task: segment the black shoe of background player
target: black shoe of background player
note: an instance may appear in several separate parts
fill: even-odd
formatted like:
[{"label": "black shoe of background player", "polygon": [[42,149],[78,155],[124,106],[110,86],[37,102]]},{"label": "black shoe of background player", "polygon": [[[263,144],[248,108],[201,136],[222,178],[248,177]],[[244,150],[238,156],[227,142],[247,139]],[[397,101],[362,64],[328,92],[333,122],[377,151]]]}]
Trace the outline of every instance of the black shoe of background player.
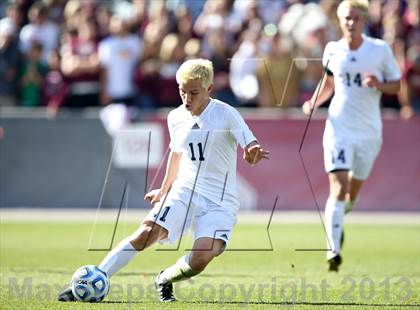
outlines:
[{"label": "black shoe of background player", "polygon": [[156,278],[155,282],[155,286],[158,294],[158,298],[160,302],[172,302],[176,301],[175,297],[173,295],[173,286],[171,282],[161,283],[158,282],[160,274],[164,271],[161,271]]},{"label": "black shoe of background player", "polygon": [[327,261],[328,265],[328,271],[333,271],[338,272],[340,266],[342,262],[342,259],[340,255],[339,254],[335,256]]},{"label": "black shoe of background player", "polygon": [[63,302],[69,302],[76,301],[76,300],[71,288],[70,287],[66,289],[59,294],[57,300]]}]

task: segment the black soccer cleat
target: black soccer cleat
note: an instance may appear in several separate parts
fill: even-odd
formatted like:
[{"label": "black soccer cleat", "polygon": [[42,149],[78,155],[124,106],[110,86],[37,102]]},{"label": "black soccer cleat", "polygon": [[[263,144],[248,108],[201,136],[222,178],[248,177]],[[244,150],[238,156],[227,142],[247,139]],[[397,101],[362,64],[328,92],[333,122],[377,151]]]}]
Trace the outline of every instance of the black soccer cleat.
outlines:
[{"label": "black soccer cleat", "polygon": [[156,278],[155,282],[155,286],[158,294],[158,298],[160,302],[172,302],[176,301],[175,297],[173,295],[173,284],[170,282],[163,283],[159,283],[158,281],[160,274],[164,271],[161,271]]},{"label": "black soccer cleat", "polygon": [[59,294],[57,300],[63,302],[71,302],[76,301],[76,300],[71,288],[70,287],[66,289]]},{"label": "black soccer cleat", "polygon": [[327,261],[328,265],[328,271],[333,271],[338,272],[340,266],[342,262],[342,259],[340,255],[339,254],[335,256]]}]

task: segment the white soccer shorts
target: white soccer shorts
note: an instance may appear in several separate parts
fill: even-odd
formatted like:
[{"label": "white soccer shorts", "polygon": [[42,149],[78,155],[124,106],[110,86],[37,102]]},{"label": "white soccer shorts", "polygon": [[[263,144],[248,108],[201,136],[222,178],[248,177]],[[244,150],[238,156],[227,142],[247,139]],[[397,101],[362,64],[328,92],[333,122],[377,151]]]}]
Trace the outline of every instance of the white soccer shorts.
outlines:
[{"label": "white soccer shorts", "polygon": [[204,237],[223,240],[226,246],[231,237],[233,228],[236,223],[236,209],[232,206],[225,204],[216,204],[203,196],[195,192],[192,194],[192,190],[184,187],[179,188],[172,188],[166,197],[162,197],[160,202],[156,203],[145,219],[153,222],[165,228],[168,232],[168,238],[159,242],[164,243],[174,243],[192,230],[194,233],[194,240]]},{"label": "white soccer shorts", "polygon": [[324,151],[324,165],[327,173],[337,170],[348,170],[352,173],[352,177],[358,180],[365,180],[369,175],[373,167],[374,162],[380,152],[382,141],[380,140],[345,141],[344,140],[338,141],[333,141],[324,141],[323,145]]}]

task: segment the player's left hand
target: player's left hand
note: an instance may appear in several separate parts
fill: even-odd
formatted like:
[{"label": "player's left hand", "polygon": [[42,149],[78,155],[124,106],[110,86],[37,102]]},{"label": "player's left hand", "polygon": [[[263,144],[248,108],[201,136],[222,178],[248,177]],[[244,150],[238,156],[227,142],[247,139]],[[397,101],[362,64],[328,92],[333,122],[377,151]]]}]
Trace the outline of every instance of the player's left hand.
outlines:
[{"label": "player's left hand", "polygon": [[414,110],[411,105],[405,105],[401,107],[400,112],[400,117],[405,120],[407,120],[413,117],[415,113]]},{"label": "player's left hand", "polygon": [[304,114],[308,116],[313,112],[314,108],[314,103],[313,105],[312,101],[308,100],[307,102],[306,100],[302,106],[302,110]]},{"label": "player's left hand", "polygon": [[152,205],[160,201],[160,200],[163,195],[162,191],[159,189],[155,189],[149,192],[144,196],[144,200],[147,201],[149,201]]},{"label": "player's left hand", "polygon": [[250,147],[246,147],[244,150],[244,154],[243,156],[246,161],[252,165],[254,165],[258,163],[261,159],[269,159],[269,156],[270,152],[265,150],[258,144],[257,144]]},{"label": "player's left hand", "polygon": [[362,83],[366,86],[372,88],[379,90],[380,86],[380,82],[379,81],[375,75],[367,74],[369,75],[365,75],[365,76]]}]

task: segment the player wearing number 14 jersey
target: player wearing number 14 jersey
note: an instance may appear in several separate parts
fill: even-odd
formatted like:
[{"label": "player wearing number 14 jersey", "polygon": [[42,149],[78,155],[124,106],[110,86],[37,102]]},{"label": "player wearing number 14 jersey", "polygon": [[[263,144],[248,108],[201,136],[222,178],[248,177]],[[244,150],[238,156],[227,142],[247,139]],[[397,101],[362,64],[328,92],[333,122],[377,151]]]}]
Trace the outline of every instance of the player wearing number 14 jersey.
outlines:
[{"label": "player wearing number 14 jersey", "polygon": [[329,109],[323,138],[324,160],[325,169],[328,174],[330,186],[330,192],[325,209],[325,222],[328,240],[328,247],[332,250],[327,252],[327,258],[329,270],[337,271],[342,259],[340,253],[343,234],[343,226],[344,214],[348,212],[353,208],[364,180],[368,177],[382,144],[382,124],[380,112],[380,101],[381,93],[394,94],[399,92],[401,74],[397,63],[388,44],[381,40],[371,38],[362,34],[366,23],[368,12],[368,0],[346,0],[340,3],[337,12],[343,36],[341,40],[327,43],[324,51],[323,62],[326,72],[326,76],[320,83],[311,100],[304,103],[303,108],[304,113],[308,115],[317,107],[322,104],[334,93]]},{"label": "player wearing number 14 jersey", "polygon": [[[170,136],[170,149],[165,176],[159,189],[153,190],[145,195],[145,199],[153,204],[153,208],[137,230],[130,236],[120,242],[102,261],[98,267],[111,277],[135,257],[138,252],[143,250],[156,242],[176,242],[190,229],[194,231],[194,242],[192,251],[178,260],[174,265],[167,268],[158,275],[155,282],[160,302],[175,302],[172,283],[192,277],[202,272],[211,260],[223,252],[227,245],[236,221],[236,213],[238,206],[236,195],[236,161],[238,143],[244,150],[244,159],[253,166],[262,159],[268,159],[269,152],[262,148],[238,112],[230,106],[218,100],[210,98],[213,85],[213,67],[210,61],[202,59],[194,59],[183,62],[176,75],[180,94],[183,104],[168,115],[168,124]],[[58,296],[59,301],[75,301],[71,289],[67,289]]]}]

